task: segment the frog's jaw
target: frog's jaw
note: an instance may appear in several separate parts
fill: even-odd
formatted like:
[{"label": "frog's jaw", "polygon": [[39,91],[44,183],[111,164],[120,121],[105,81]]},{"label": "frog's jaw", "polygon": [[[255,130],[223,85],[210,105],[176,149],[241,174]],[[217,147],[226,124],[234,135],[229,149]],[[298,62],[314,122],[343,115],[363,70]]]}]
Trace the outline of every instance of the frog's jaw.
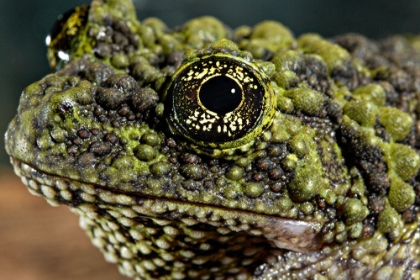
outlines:
[{"label": "frog's jaw", "polygon": [[[235,215],[235,211],[213,207],[209,207],[158,199],[153,199],[116,193],[88,184],[67,180],[41,173],[28,165],[12,158],[12,162],[17,173],[32,194],[43,196],[51,205],[67,204],[79,215],[82,228],[86,230],[95,245],[104,253],[107,261],[118,262],[123,273],[131,276],[152,274],[148,270],[164,275],[170,273],[175,278],[185,275],[188,266],[188,277],[213,274],[219,276],[243,274],[249,274],[263,261],[281,251],[275,246],[300,251],[315,250],[320,244],[319,225],[313,223],[297,222],[280,218],[243,212],[239,215]],[[173,251],[177,251],[181,258],[187,265],[178,260],[174,260]],[[208,270],[202,270],[201,266],[205,263]],[[156,270],[160,265],[164,268]],[[198,269],[194,273],[194,266]]]},{"label": "frog's jaw", "polygon": [[207,275],[221,276],[232,275],[250,275],[257,266],[286,250],[305,252],[318,249],[321,244],[320,224],[291,220],[239,211],[160,199],[112,192],[107,189],[42,173],[22,162],[12,158],[15,171],[32,194],[42,196],[53,206],[66,204],[79,215],[81,227],[86,231],[95,246],[101,250],[108,261],[118,263],[123,273],[129,276],[144,276],[159,277],[170,274],[175,279],[183,275],[192,278]]},{"label": "frog's jaw", "polygon": [[390,245],[384,235],[378,232],[372,237],[359,241],[347,241],[342,244],[323,245],[319,250],[311,251],[321,246],[320,241],[321,234],[315,224],[289,221],[280,218],[242,212],[239,219],[235,211],[158,199],[115,193],[87,184],[41,173],[21,161],[11,158],[16,171],[32,194],[42,196],[52,205],[67,204],[80,218],[80,225],[85,230],[95,246],[103,252],[107,261],[118,263],[120,272],[128,276],[149,279],[174,279],[212,277],[241,277],[245,279],[251,278],[253,274],[261,279],[282,279],[313,278],[317,275],[325,275],[330,278],[340,275],[352,278],[356,276],[382,279],[395,274],[394,269],[415,280],[420,276],[420,270],[417,265],[420,254],[420,214],[414,223],[406,225],[401,238]]}]

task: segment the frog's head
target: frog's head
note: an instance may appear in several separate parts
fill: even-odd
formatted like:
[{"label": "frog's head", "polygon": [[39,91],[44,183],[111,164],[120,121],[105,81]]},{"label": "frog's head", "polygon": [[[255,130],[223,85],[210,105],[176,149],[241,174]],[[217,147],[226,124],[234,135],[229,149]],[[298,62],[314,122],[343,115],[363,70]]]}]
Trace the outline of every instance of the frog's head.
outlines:
[{"label": "frog's head", "polygon": [[[356,71],[354,62],[347,51],[314,35],[307,35],[295,40],[289,31],[279,23],[265,22],[253,28],[242,27],[233,32],[214,18],[204,17],[190,21],[173,32],[157,19],[147,19],[141,23],[137,22],[133,5],[126,0],[96,1],[88,7],[75,8],[58,21],[49,38],[49,61],[55,72],[24,89],[16,118],[10,124],[6,137],[7,149],[17,172],[32,192],[44,196],[51,204],[67,204],[81,216],[83,227],[110,261],[118,262],[127,275],[170,276],[174,278],[203,276],[250,275],[256,267],[273,257],[288,254],[293,263],[299,253],[311,254],[318,249],[332,250],[364,240],[375,240],[365,246],[367,252],[378,246],[387,246],[388,238],[399,240],[417,214],[416,193],[410,181],[418,172],[420,160],[413,148],[400,142],[408,137],[413,123],[411,115],[385,105],[385,90],[378,84],[366,84],[353,88],[333,76],[340,71]],[[379,119],[384,134],[391,138],[388,142],[377,136],[373,130]],[[389,115],[399,116],[401,122],[395,123]],[[362,68],[357,75],[369,75]]]}]

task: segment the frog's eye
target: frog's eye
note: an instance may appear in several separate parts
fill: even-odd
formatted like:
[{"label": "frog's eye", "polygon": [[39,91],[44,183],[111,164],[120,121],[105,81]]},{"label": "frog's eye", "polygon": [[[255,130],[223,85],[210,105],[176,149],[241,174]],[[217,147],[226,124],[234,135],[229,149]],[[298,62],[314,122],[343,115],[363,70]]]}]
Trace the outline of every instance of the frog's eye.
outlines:
[{"label": "frog's eye", "polygon": [[170,107],[168,118],[170,126],[177,132],[201,146],[216,148],[233,148],[243,145],[262,131],[263,127],[269,123],[273,112],[273,93],[265,76],[255,65],[240,58],[220,55],[212,55],[184,63],[174,75],[171,84],[166,93],[166,98]]},{"label": "frog's eye", "polygon": [[46,38],[46,42],[48,49],[48,58],[50,66],[53,70],[57,70],[62,62],[66,63],[70,58],[72,46],[74,40],[86,24],[88,18],[89,6],[81,6],[70,10],[58,17],[51,30],[49,35]]}]

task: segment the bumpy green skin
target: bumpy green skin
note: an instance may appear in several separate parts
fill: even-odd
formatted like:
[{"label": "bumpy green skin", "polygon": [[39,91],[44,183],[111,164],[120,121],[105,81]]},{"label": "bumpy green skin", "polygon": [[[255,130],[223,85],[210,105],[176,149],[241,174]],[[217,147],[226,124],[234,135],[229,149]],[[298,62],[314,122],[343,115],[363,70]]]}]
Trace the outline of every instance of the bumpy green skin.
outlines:
[{"label": "bumpy green skin", "polygon": [[[206,17],[191,20],[180,29],[170,30],[158,18],[137,22],[133,6],[128,0],[96,1],[91,4],[88,24],[79,33],[78,43],[72,46],[70,62],[60,70],[27,87],[22,94],[17,115],[11,123],[6,135],[6,148],[17,173],[32,193],[44,196],[52,205],[67,204],[80,216],[82,226],[108,260],[117,263],[122,273],[138,279],[230,278],[303,279],[420,279],[420,194],[419,171],[420,124],[418,120],[420,68],[418,38],[391,37],[376,43],[358,35],[344,35],[327,40],[311,33],[295,39],[288,29],[276,22],[264,22],[254,27],[241,27],[233,31],[214,18]],[[273,91],[272,113],[268,113],[247,143],[232,143],[220,149],[193,144],[191,140],[168,128],[166,90],[181,63],[209,53],[246,58],[266,79],[266,87]]]}]

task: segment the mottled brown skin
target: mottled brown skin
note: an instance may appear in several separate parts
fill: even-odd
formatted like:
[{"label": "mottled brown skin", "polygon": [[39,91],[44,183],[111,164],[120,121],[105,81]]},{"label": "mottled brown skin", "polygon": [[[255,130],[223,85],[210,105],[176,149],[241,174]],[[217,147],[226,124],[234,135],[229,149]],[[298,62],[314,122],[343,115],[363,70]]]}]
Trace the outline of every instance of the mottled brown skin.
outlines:
[{"label": "mottled brown skin", "polygon": [[[327,40],[313,34],[306,34],[296,39],[287,28],[276,22],[267,21],[252,27],[241,27],[233,31],[212,17],[194,19],[172,31],[156,18],[137,22],[133,5],[127,0],[94,0],[89,8],[80,8],[53,33],[47,54],[54,73],[24,89],[17,113],[6,134],[6,148],[17,173],[33,194],[42,196],[53,205],[65,204],[80,216],[81,226],[109,261],[117,263],[122,274],[140,279],[420,279],[420,169],[419,143],[420,46],[418,37],[393,36],[383,40],[373,41],[356,34],[347,34]],[[222,108],[229,113],[220,113],[210,99],[204,106],[200,100],[202,84],[221,75],[233,81],[241,94],[240,103]]]}]

